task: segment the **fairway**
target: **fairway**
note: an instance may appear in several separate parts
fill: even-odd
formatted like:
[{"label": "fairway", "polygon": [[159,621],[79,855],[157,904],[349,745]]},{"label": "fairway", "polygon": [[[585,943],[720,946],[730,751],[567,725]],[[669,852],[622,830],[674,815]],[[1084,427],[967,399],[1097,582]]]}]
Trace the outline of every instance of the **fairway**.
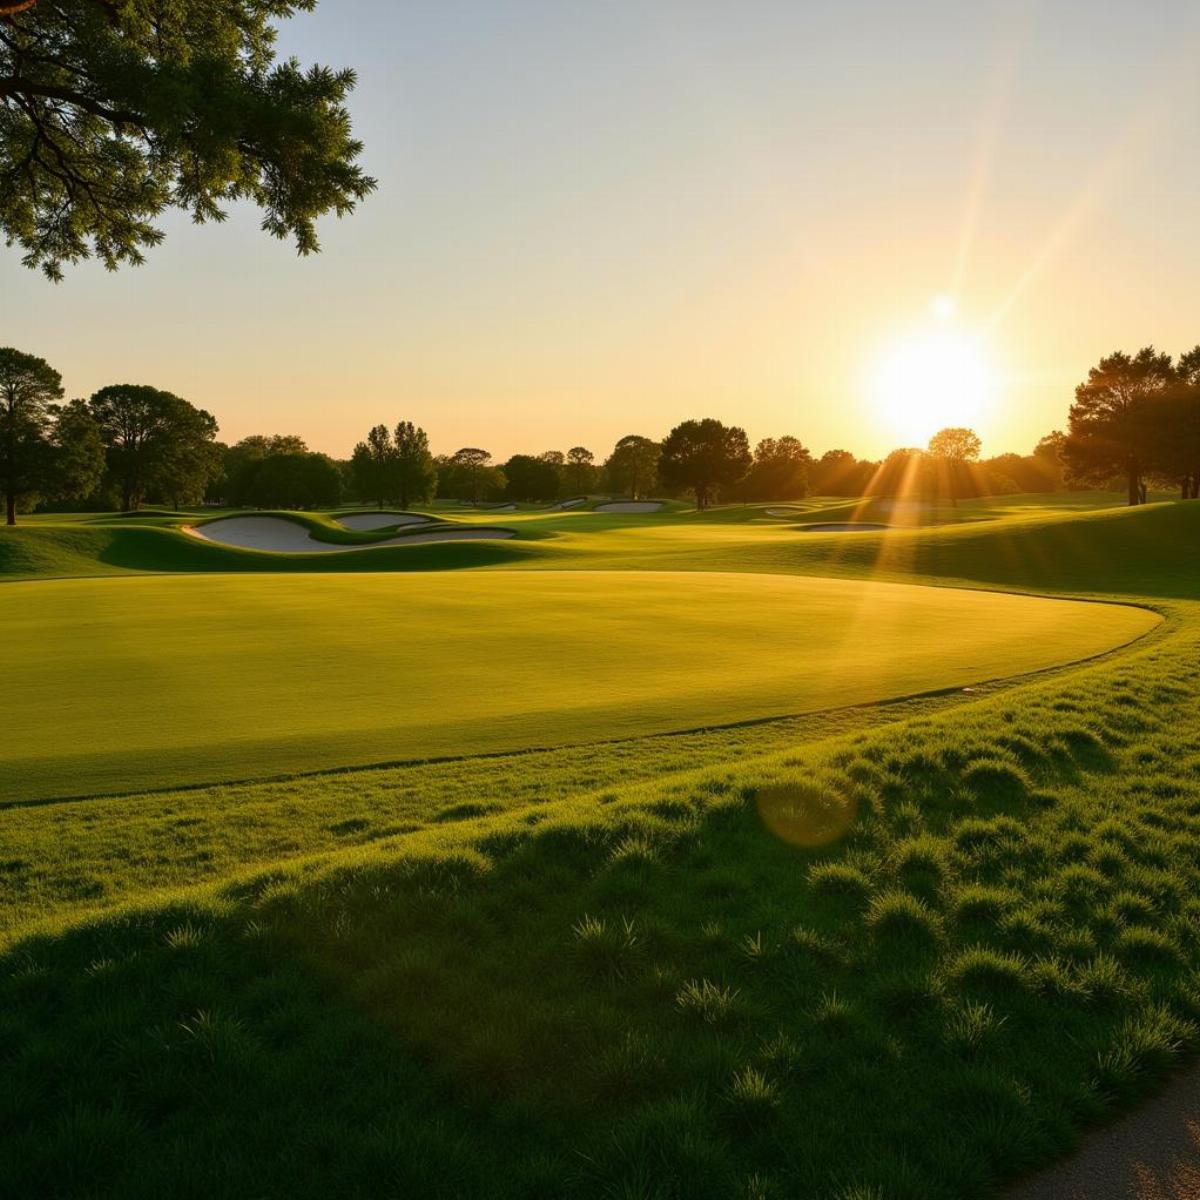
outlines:
[{"label": "fairway", "polygon": [[707,573],[545,571],[533,573],[161,576],[20,583],[0,589],[0,653],[10,694],[22,697],[7,715],[0,795],[7,801],[115,792],[428,757],[468,755],[611,739],[858,704],[1027,672],[1095,655],[1141,635],[1160,619],[1144,609],[994,593],[838,579]]}]

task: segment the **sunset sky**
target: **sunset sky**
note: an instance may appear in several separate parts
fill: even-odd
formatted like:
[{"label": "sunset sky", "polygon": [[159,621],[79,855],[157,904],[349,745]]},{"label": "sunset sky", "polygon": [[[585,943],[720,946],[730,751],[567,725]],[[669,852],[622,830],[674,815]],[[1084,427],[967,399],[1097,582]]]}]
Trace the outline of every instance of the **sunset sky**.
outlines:
[{"label": "sunset sky", "polygon": [[49,358],[74,396],[113,382],[154,383],[215,412],[226,442],[254,432],[299,432],[313,448],[344,456],[372,423],[410,418],[427,428],[436,453],[479,444],[499,456],[586,444],[602,457],[627,432],[659,436],[684,417],[712,415],[745,426],[752,440],[792,432],[818,453],[836,446],[874,457],[933,432],[885,380],[930,342],[969,349],[987,393],[960,415],[983,436],[985,453],[1029,450],[1040,435],[1063,423],[1073,387],[1102,352],[1153,343],[1176,354],[1200,341],[1200,8],[1193,0],[875,3],[853,0],[576,2],[572,0],[327,0],[283,26],[282,51],[360,72],[351,110],[379,189],[350,220],[322,222],[323,254],[307,260],[259,232],[256,212],[238,208],[223,227],[194,228],[178,215],[145,266],[111,275],[88,263],[53,286],[0,248],[3,342]]}]

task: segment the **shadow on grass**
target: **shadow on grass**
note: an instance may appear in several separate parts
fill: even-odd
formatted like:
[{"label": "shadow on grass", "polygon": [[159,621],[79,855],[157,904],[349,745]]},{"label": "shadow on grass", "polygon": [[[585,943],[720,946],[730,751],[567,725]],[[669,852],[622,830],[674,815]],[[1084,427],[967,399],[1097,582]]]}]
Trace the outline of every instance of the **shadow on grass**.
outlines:
[{"label": "shadow on grass", "polygon": [[852,804],[857,817],[835,847],[803,850],[763,828],[754,785],[717,780],[605,805],[482,818],[466,809],[405,858],[383,845],[323,874],[273,870],[208,900],[115,917],[22,944],[0,960],[0,1175],[17,1195],[286,1195],[766,1197],[872,1195],[931,1198],[970,1194],[1064,1150],[1081,1123],[1147,1087],[1192,1041],[1197,1012],[1193,838],[1200,801],[1196,786],[1147,787],[1116,807],[1115,753],[1070,736],[1072,715],[1048,710],[948,737],[920,724],[764,782],[796,789],[798,806]]}]

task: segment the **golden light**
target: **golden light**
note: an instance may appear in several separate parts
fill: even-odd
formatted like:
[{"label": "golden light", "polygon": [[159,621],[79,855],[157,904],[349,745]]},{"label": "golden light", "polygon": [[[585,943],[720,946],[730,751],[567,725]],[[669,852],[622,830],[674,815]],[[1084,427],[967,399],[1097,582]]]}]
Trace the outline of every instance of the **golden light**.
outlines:
[{"label": "golden light", "polygon": [[[982,343],[977,339],[949,327],[912,336],[898,343],[882,358],[874,378],[872,400],[879,417],[905,445],[923,447],[934,433],[948,426],[974,426],[986,417],[997,387],[996,372]],[[935,312],[945,321],[954,315],[949,297],[938,297],[947,304]]]}]

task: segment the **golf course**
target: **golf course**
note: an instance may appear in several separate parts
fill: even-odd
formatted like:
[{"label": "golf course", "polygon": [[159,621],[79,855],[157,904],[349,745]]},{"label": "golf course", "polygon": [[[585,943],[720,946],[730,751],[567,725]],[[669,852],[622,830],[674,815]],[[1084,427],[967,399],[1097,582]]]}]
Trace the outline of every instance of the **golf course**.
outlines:
[{"label": "golf course", "polygon": [[[1198,1041],[1200,765],[1200,574],[1179,559],[1200,537],[1200,507],[1166,500],[1128,510],[1112,494],[1077,492],[896,509],[871,501],[609,510],[593,499],[566,509],[419,512],[46,514],[0,533],[0,655],[11,695],[0,774],[1,1175],[12,1195],[318,1195],[930,1198],[994,1194],[1159,1086]],[[222,541],[221,524],[269,520],[288,527],[275,550]],[[459,535],[441,542],[414,540],[430,526]]]}]

